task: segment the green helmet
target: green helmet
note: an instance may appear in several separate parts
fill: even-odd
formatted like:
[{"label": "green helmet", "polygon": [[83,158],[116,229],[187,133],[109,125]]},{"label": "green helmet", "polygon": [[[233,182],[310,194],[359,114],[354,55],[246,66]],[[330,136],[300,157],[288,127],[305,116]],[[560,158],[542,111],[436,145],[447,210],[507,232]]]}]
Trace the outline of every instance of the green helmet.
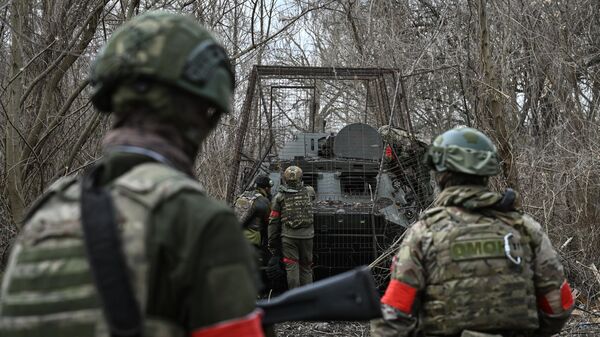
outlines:
[{"label": "green helmet", "polygon": [[208,31],[192,18],[177,14],[159,11],[153,11],[137,17],[125,24],[113,34],[97,57],[91,69],[92,102],[101,111],[108,112],[114,110],[112,96],[119,84],[126,80],[151,80],[181,89],[206,100],[221,112],[229,112],[231,98],[234,86],[234,78],[227,54]]},{"label": "green helmet", "polygon": [[284,176],[283,174],[284,179],[287,184],[293,184],[301,182],[303,173],[301,169],[297,166],[289,166],[284,172]]},{"label": "green helmet", "polygon": [[481,176],[492,176],[500,173],[500,165],[496,148],[492,141],[484,134],[477,129],[464,127],[451,129],[438,136],[430,147],[426,155],[425,162],[434,170],[440,172],[449,171]]}]

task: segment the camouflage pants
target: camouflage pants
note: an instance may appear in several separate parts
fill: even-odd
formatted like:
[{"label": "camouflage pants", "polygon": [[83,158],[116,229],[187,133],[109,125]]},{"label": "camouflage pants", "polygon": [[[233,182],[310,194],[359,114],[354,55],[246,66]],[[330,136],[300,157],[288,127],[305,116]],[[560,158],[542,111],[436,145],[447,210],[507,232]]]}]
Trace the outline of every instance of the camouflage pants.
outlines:
[{"label": "camouflage pants", "polygon": [[287,276],[288,288],[292,289],[302,285],[312,283],[313,279],[312,269],[313,255],[313,239],[297,239],[282,237],[282,247],[283,259],[286,266],[286,272]]}]

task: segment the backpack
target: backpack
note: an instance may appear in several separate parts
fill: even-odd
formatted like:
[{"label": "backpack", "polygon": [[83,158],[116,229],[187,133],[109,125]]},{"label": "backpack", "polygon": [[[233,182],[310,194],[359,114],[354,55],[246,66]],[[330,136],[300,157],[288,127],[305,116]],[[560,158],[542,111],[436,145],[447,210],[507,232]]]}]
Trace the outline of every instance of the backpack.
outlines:
[{"label": "backpack", "polygon": [[248,219],[251,214],[252,208],[256,199],[263,195],[253,191],[246,191],[238,197],[234,203],[234,212],[240,223],[244,224]]}]

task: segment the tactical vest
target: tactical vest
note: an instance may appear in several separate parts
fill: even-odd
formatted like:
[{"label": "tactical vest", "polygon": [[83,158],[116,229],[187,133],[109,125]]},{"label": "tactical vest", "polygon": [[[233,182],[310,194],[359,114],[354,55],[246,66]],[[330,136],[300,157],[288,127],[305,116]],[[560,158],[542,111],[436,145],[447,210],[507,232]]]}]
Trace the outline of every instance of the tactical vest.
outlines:
[{"label": "tactical vest", "polygon": [[506,213],[491,211],[485,216],[479,213],[472,213],[457,207],[439,207],[426,212],[422,218],[431,233],[431,247],[426,248],[425,264],[427,279],[422,305],[423,329],[433,335],[455,335],[466,329],[478,331],[514,331],[535,330],[538,326],[538,319],[533,277],[533,253],[530,246],[530,239],[523,226],[523,218],[520,213],[514,212]]},{"label": "tactical vest", "polygon": [[[0,295],[0,336],[69,336],[88,337],[110,336],[103,314],[86,255],[80,219],[80,183],[75,177],[66,177],[52,185],[26,222],[13,250]],[[141,308],[145,312],[148,294],[147,283],[148,261],[146,247],[146,233],[148,217],[153,209],[163,201],[183,190],[201,191],[199,184],[181,173],[164,165],[156,163],[147,163],[137,166],[114,181],[109,187],[117,213],[117,223],[121,232],[121,240],[135,294]],[[145,336],[158,337],[184,336],[183,330],[171,323],[159,319],[146,317],[144,321]]]},{"label": "tactical vest", "polygon": [[281,220],[284,227],[284,235],[286,227],[288,229],[295,230],[312,227],[313,223],[313,213],[311,195],[307,187],[303,187],[297,192],[283,192],[284,200],[281,217]]}]

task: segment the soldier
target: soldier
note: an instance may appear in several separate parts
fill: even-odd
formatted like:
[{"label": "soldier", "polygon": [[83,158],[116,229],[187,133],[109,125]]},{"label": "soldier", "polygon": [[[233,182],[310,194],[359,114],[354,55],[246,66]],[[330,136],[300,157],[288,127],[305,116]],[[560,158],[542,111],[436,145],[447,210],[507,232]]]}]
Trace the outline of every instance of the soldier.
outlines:
[{"label": "soldier", "polygon": [[390,284],[381,300],[383,319],[372,322],[372,336],[548,336],[559,332],[569,317],[575,303],[557,255],[539,223],[518,209],[515,192],[509,189],[504,194],[491,191],[487,188],[488,178],[500,173],[500,165],[495,146],[487,136],[473,128],[456,128],[446,132],[436,138],[426,156],[427,162],[436,173],[436,178],[442,190],[434,202],[435,207],[424,212],[419,221],[409,229],[392,264]]},{"label": "soldier", "polygon": [[113,34],[92,65],[92,102],[102,112],[113,111],[114,125],[102,141],[104,154],[99,163],[82,178],[68,177],[54,183],[28,214],[23,229],[14,245],[3,283],[0,301],[0,336],[226,336],[263,336],[259,313],[255,308],[256,289],[252,258],[233,212],[224,205],[208,198],[192,175],[194,159],[202,142],[217,124],[222,113],[229,112],[234,80],[226,52],[208,31],[191,18],[165,12],[151,12],[133,19]]},{"label": "soldier", "polygon": [[271,190],[273,183],[271,179],[266,175],[259,175],[255,180],[255,187],[254,191],[246,191],[234,202],[234,209],[236,214],[244,226],[244,234],[249,243],[254,247],[259,257],[259,264],[262,264],[262,252],[267,250],[267,229],[269,221],[272,194],[271,196]]},{"label": "soldier", "polygon": [[302,170],[296,166],[289,166],[284,173],[285,186],[281,186],[279,193],[275,196],[270,217],[268,241],[269,249],[274,256],[283,258],[286,269],[288,288],[292,289],[302,285],[312,283],[313,278],[312,271],[313,240],[314,234],[312,203],[315,197],[315,190],[310,186],[304,186],[302,180]]}]

